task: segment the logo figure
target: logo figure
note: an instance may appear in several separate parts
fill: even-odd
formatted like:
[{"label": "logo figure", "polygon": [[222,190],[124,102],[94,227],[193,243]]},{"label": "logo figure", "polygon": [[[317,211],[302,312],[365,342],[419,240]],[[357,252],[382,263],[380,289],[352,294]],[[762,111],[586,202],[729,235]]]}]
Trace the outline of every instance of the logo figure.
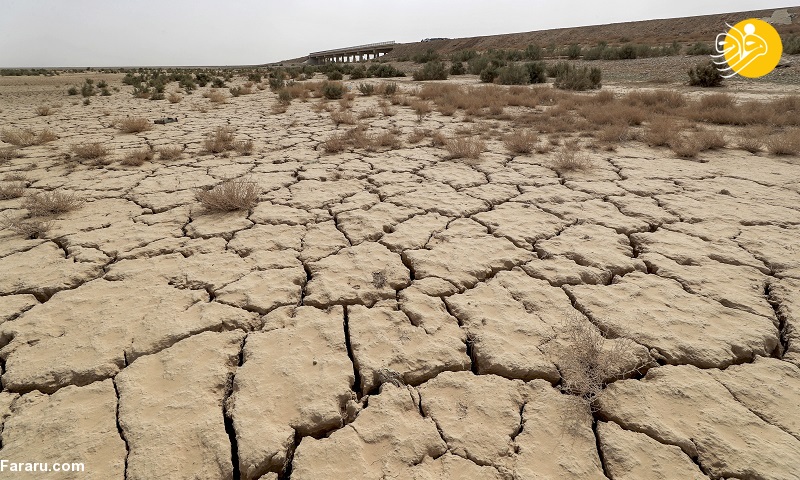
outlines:
[{"label": "logo figure", "polygon": [[770,24],[758,19],[747,19],[733,26],[726,24],[729,28],[728,32],[720,33],[716,38],[715,45],[716,55],[711,55],[714,63],[722,74],[723,78],[730,78],[738,74],[744,77],[757,78],[768,74],[777,66],[782,54],[782,44],[779,34]]}]

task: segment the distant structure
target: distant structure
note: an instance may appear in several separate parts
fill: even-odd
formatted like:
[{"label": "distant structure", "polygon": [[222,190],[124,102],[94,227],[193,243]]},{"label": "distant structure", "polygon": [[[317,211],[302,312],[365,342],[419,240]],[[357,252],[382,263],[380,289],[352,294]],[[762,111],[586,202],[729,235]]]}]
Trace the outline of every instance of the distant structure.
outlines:
[{"label": "distant structure", "polygon": [[308,64],[341,63],[356,62],[366,60],[375,59],[392,51],[397,42],[390,41],[357,46],[337,49],[310,53],[308,57]]},{"label": "distant structure", "polygon": [[445,37],[437,37],[435,38],[426,38],[421,40],[421,42],[429,42],[443,40],[449,40],[449,38]]}]

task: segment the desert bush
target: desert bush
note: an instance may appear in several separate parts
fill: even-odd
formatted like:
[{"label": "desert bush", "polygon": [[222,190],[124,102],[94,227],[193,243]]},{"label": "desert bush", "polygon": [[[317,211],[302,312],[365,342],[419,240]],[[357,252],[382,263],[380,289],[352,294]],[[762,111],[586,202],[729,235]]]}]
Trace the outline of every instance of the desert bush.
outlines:
[{"label": "desert bush", "polygon": [[575,60],[581,57],[582,52],[582,48],[577,44],[572,44],[567,47],[565,51],[565,55],[571,60]]},{"label": "desert bush", "polygon": [[0,222],[0,227],[7,229],[27,239],[38,239],[43,238],[52,227],[53,221],[33,218],[23,218],[25,217],[12,218],[5,216]]},{"label": "desert bush", "polygon": [[689,85],[694,86],[699,86],[704,88],[721,86],[722,81],[722,77],[720,73],[712,62],[708,62],[706,63],[698,64],[688,70],[689,81]]},{"label": "desert bush", "polygon": [[694,133],[694,139],[701,151],[721,149],[727,145],[727,141],[722,133],[708,130],[702,130]]},{"label": "desert bush", "polygon": [[234,140],[235,136],[233,128],[227,127],[217,127],[214,131],[208,133],[204,143],[204,151],[211,153],[222,153],[234,149]]},{"label": "desert bush", "polygon": [[336,134],[322,142],[321,146],[325,152],[331,154],[340,152],[344,150],[347,146],[346,140],[342,134]]},{"label": "desert bush", "polygon": [[425,115],[429,114],[432,110],[431,106],[428,102],[424,101],[416,101],[411,104],[412,109],[416,114],[419,122],[421,122],[425,116]]},{"label": "desert bush", "polygon": [[338,99],[342,98],[346,91],[345,86],[340,82],[329,82],[325,81],[321,86],[321,95],[330,100]]},{"label": "desert bush", "polygon": [[227,103],[227,97],[221,90],[213,89],[203,95],[208,98],[211,103],[222,104]]},{"label": "desert bush", "polygon": [[414,72],[412,76],[415,81],[436,80],[446,80],[448,77],[448,73],[443,63],[439,61],[432,61],[424,64],[422,68]]},{"label": "desert bush", "polygon": [[713,47],[705,43],[698,42],[686,48],[685,54],[691,56],[710,55],[714,53]]},{"label": "desert bush", "polygon": [[416,144],[420,142],[426,137],[426,133],[424,130],[418,129],[414,129],[408,136],[408,141],[412,144]]},{"label": "desert bush", "polygon": [[178,159],[182,155],[183,149],[177,146],[173,146],[171,147],[162,147],[157,150],[160,160],[173,160]]},{"label": "desert bush", "polygon": [[348,125],[352,125],[356,124],[356,120],[354,116],[349,112],[343,111],[339,111],[331,112],[331,118],[333,122],[336,126],[343,124]]},{"label": "desert bush", "polygon": [[582,91],[592,89],[596,89],[601,87],[602,74],[599,68],[591,67],[573,67],[570,65],[568,69],[557,74],[553,85],[557,88],[565,90]]},{"label": "desert bush", "polygon": [[538,141],[538,137],[535,132],[528,130],[507,135],[503,138],[504,146],[511,152],[517,154],[527,154],[533,151],[535,145]]},{"label": "desert bush", "polygon": [[250,139],[246,140],[242,140],[234,142],[233,148],[239,155],[246,156],[251,155],[254,149],[254,142]]},{"label": "desert bush", "polygon": [[607,340],[596,326],[583,318],[571,317],[562,326],[559,336],[571,348],[564,348],[565,353],[558,355],[558,367],[562,378],[561,387],[565,393],[579,397],[586,407],[592,411],[596,410],[598,401],[607,383],[631,375],[643,366],[640,361],[631,364],[633,343],[626,339]]},{"label": "desert bush", "polygon": [[770,153],[777,155],[796,155],[800,154],[800,129],[792,129],[768,137],[765,142],[765,146]]},{"label": "desert bush", "polygon": [[58,136],[49,129],[44,129],[38,133],[31,129],[16,129],[12,130],[3,130],[0,133],[0,138],[3,142],[8,143],[17,147],[25,147],[35,145],[40,145],[58,139]]},{"label": "desert bush", "polygon": [[590,159],[585,153],[580,151],[576,143],[567,143],[556,153],[552,163],[553,169],[560,174],[565,172],[586,171],[591,169],[594,166]]},{"label": "desert bush", "polygon": [[66,193],[56,190],[38,193],[27,196],[23,203],[23,207],[28,210],[30,216],[34,217],[51,216],[69,212],[77,209],[83,205],[84,201],[72,193]]},{"label": "desert bush", "polygon": [[150,148],[143,148],[141,149],[133,150],[123,157],[123,158],[119,163],[125,166],[140,166],[146,162],[152,160],[154,156],[154,151]]},{"label": "desert bush", "polygon": [[530,83],[530,79],[527,68],[521,65],[510,64],[512,65],[505,66],[499,69],[495,82],[504,85],[525,85]]},{"label": "desert bush", "polygon": [[10,161],[12,159],[22,157],[16,147],[4,147],[0,149],[0,164]]},{"label": "desert bush", "polygon": [[412,58],[413,61],[420,64],[427,63],[439,60],[440,56],[434,49],[429,49],[425,51],[426,52],[415,54]]},{"label": "desert bush", "polygon": [[277,91],[277,95],[278,103],[283,106],[289,106],[293,97],[291,92],[286,88],[284,88]]},{"label": "desert bush", "polygon": [[547,79],[546,68],[545,62],[538,61],[536,62],[530,62],[525,64],[524,67],[527,71],[530,84],[531,83],[537,84],[538,83],[546,83]]},{"label": "desert bush", "polygon": [[328,80],[335,81],[341,81],[343,78],[343,73],[337,70],[333,70],[326,74]]},{"label": "desert bush", "polygon": [[366,71],[363,66],[359,65],[352,70],[349,75],[349,79],[352,80],[356,80],[366,78],[368,77],[368,73]]},{"label": "desert bush", "polygon": [[368,107],[358,113],[358,118],[361,119],[372,118],[377,116],[377,113],[374,108],[370,107]]},{"label": "desert bush", "polygon": [[546,72],[547,76],[551,78],[555,78],[569,71],[575,69],[569,62],[563,61],[558,62],[547,65]]},{"label": "desert bush", "polygon": [[109,149],[99,142],[90,142],[92,143],[80,144],[76,144],[72,145],[71,150],[79,159],[90,160],[95,160],[103,158],[110,154]]},{"label": "desert bush", "polygon": [[696,138],[683,135],[677,135],[670,141],[669,145],[670,149],[679,157],[686,158],[695,158],[702,150],[701,145],[697,142]]},{"label": "desert bush", "polygon": [[257,202],[260,191],[257,184],[252,181],[244,179],[231,179],[223,182],[208,190],[198,190],[195,196],[198,201],[204,206],[206,210],[213,212],[228,212],[240,210],[246,210],[254,206]]},{"label": "desert bush", "polygon": [[398,92],[398,86],[396,82],[384,82],[379,87],[378,92],[386,96],[395,96]]},{"label": "desert bush", "polygon": [[78,95],[79,91],[77,87],[75,86],[70,86],[67,91],[68,95],[73,96]]},{"label": "desert bush", "polygon": [[375,91],[375,87],[373,84],[365,83],[360,83],[358,86],[358,90],[365,96],[371,96]]},{"label": "desert bush", "polygon": [[448,158],[452,159],[465,158],[475,159],[479,158],[481,153],[485,150],[485,145],[481,140],[465,137],[459,137],[445,141],[444,146],[449,154]]},{"label": "desert bush", "polygon": [[655,113],[666,113],[686,106],[687,102],[685,96],[679,92],[671,90],[655,90],[651,91],[643,90],[636,90],[628,93],[622,100],[629,105],[645,109],[650,112]]},{"label": "desert bush", "polygon": [[667,117],[655,117],[650,123],[644,131],[641,140],[645,143],[652,147],[667,146],[673,141],[681,129],[674,119]]},{"label": "desert bush", "polygon": [[786,54],[793,55],[800,54],[800,36],[796,35],[790,36],[784,36],[782,41],[783,45],[783,53]]},{"label": "desert bush", "polygon": [[466,73],[466,68],[463,63],[463,62],[458,61],[452,63],[449,71],[449,75],[457,76],[460,75],[465,75]]},{"label": "desert bush", "polygon": [[384,102],[383,102],[379,104],[379,106],[381,110],[381,114],[386,117],[390,116],[394,116],[397,112],[395,109],[391,108],[391,107],[388,103]]},{"label": "desert bush", "polygon": [[367,148],[372,151],[383,149],[398,149],[402,147],[402,142],[395,132],[387,131],[370,138],[370,144]]},{"label": "desert bush", "polygon": [[5,200],[17,198],[21,197],[24,193],[25,188],[25,184],[20,182],[15,182],[13,183],[6,183],[0,184],[0,200]]},{"label": "desert bush", "polygon": [[173,92],[169,94],[167,98],[169,102],[173,104],[178,103],[182,100],[182,96],[174,92]]},{"label": "desert bush", "polygon": [[630,136],[630,131],[628,126],[623,124],[613,124],[607,126],[599,131],[597,137],[600,140],[607,143],[615,143],[628,140]]},{"label": "desert bush", "polygon": [[52,109],[50,106],[46,105],[41,105],[37,107],[36,107],[35,111],[37,115],[42,116],[47,116],[51,114],[52,113]]},{"label": "desert bush", "polygon": [[146,118],[128,117],[127,118],[121,119],[117,121],[117,126],[121,133],[138,133],[152,129],[152,123]]},{"label": "desert bush", "polygon": [[748,127],[741,132],[737,145],[741,149],[753,153],[761,151],[765,144],[766,139],[770,133],[770,128],[758,126],[756,127]]}]

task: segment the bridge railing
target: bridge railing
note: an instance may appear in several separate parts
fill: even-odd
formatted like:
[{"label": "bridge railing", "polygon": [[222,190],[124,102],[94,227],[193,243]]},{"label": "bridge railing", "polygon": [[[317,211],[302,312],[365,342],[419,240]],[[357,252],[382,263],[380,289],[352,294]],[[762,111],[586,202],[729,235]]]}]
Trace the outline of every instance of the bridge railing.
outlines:
[{"label": "bridge railing", "polygon": [[382,42],[369,44],[331,50],[315,52],[310,53],[309,56],[319,56],[340,53],[344,53],[356,50],[360,50],[364,49],[391,46],[397,43],[394,41],[390,41],[386,42]]}]

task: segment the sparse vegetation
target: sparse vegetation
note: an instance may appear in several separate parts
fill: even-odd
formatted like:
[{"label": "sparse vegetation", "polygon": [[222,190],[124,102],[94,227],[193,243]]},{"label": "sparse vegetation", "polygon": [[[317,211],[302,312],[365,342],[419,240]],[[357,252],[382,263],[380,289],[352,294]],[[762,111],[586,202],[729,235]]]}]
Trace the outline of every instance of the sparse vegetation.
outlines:
[{"label": "sparse vegetation", "polygon": [[34,145],[40,145],[58,139],[58,136],[48,129],[44,129],[38,133],[31,129],[16,129],[12,130],[3,130],[0,133],[0,138],[3,142],[8,143],[17,147],[26,147]]},{"label": "sparse vegetation", "polygon": [[367,83],[360,83],[358,87],[359,91],[365,96],[371,96],[375,91],[375,87],[373,84]]},{"label": "sparse vegetation", "polygon": [[23,203],[23,207],[28,210],[30,216],[35,217],[43,217],[56,215],[69,212],[77,209],[83,205],[84,201],[78,197],[73,193],[67,193],[56,190],[46,192],[35,193],[26,197]]},{"label": "sparse vegetation", "polygon": [[16,147],[4,147],[0,149],[0,164],[10,161],[12,159],[21,157],[21,155]]},{"label": "sparse vegetation", "polygon": [[698,86],[706,88],[713,87],[717,87],[721,85],[723,79],[720,73],[712,62],[708,62],[706,63],[698,64],[688,70],[689,81],[689,85],[694,86]]},{"label": "sparse vegetation", "polygon": [[147,118],[133,117],[128,117],[117,121],[118,130],[123,133],[138,133],[152,129],[152,124]]},{"label": "sparse vegetation", "polygon": [[183,151],[182,147],[174,146],[172,147],[162,147],[157,150],[159,155],[159,159],[167,161],[177,159],[181,157]]},{"label": "sparse vegetation", "polygon": [[130,152],[124,156],[120,163],[125,166],[140,166],[146,162],[152,160],[154,156],[153,150],[149,148],[140,149],[134,150]]},{"label": "sparse vegetation", "polygon": [[462,137],[458,137],[447,140],[444,145],[445,149],[449,152],[448,158],[453,159],[463,158],[474,159],[478,159],[480,155],[485,149],[485,145],[482,141],[472,138]]},{"label": "sparse vegetation", "polygon": [[567,172],[587,171],[593,168],[593,164],[588,155],[580,150],[577,144],[568,142],[556,153],[551,166],[560,174]]},{"label": "sparse vegetation", "polygon": [[0,223],[0,227],[7,229],[27,239],[36,239],[43,238],[52,227],[52,220],[20,217],[14,218],[4,216]]},{"label": "sparse vegetation", "polygon": [[51,114],[52,114],[52,109],[50,106],[46,105],[41,105],[37,107],[36,107],[35,111],[37,115],[42,116],[47,116]]},{"label": "sparse vegetation", "polygon": [[536,143],[538,142],[538,137],[535,132],[528,130],[506,135],[503,139],[504,145],[511,153],[518,154],[527,154],[532,152]]},{"label": "sparse vegetation", "polygon": [[80,159],[87,160],[94,160],[101,159],[110,154],[109,149],[100,142],[90,142],[92,143],[80,144],[76,144],[71,147],[71,151]]},{"label": "sparse vegetation", "polygon": [[206,210],[213,212],[228,212],[242,210],[246,210],[252,207],[257,203],[260,192],[257,184],[247,179],[230,179],[208,190],[198,190],[196,193],[196,199],[204,206]]},{"label": "sparse vegetation", "polygon": [[431,61],[424,64],[422,68],[414,72],[412,76],[415,81],[436,80],[446,80],[448,77],[448,72],[443,63],[438,61]]},{"label": "sparse vegetation", "polygon": [[776,155],[796,155],[800,154],[800,129],[792,129],[784,132],[772,135],[767,138],[765,142],[766,147],[769,152]]},{"label": "sparse vegetation", "polygon": [[341,82],[324,82],[321,86],[321,91],[322,95],[325,98],[330,100],[341,99],[345,93],[346,90],[344,86]]},{"label": "sparse vegetation", "polygon": [[234,140],[235,136],[233,128],[227,127],[217,127],[214,131],[208,134],[204,142],[204,151],[211,153],[222,153],[234,149]]},{"label": "sparse vegetation", "polygon": [[15,182],[13,183],[4,183],[0,184],[0,200],[4,200],[13,199],[21,197],[24,193],[25,188],[25,184],[20,182]]},{"label": "sparse vegetation", "polygon": [[597,89],[601,87],[602,74],[600,69],[593,67],[575,67],[569,64],[568,67],[557,73],[555,78],[554,85],[557,88],[566,90],[581,91],[592,89]]}]

